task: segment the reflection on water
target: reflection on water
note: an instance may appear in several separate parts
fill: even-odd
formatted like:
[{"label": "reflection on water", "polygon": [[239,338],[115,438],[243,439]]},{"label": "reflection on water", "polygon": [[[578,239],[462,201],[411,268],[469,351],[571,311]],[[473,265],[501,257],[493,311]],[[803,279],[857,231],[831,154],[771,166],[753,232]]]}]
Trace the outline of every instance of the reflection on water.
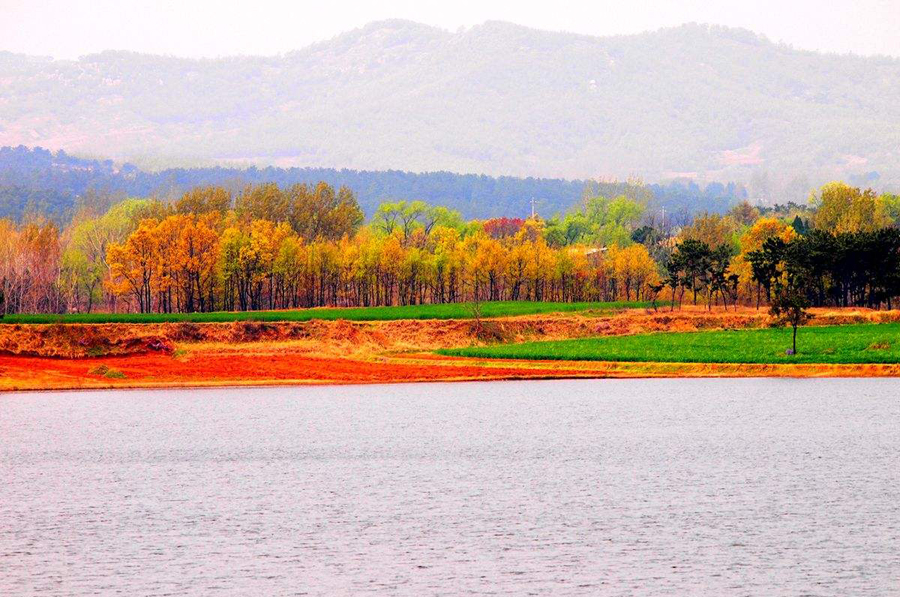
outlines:
[{"label": "reflection on water", "polygon": [[771,595],[900,595],[900,407],[895,380],[604,380],[311,388],[26,394],[0,396],[0,589],[1,595],[300,595],[380,594]]}]

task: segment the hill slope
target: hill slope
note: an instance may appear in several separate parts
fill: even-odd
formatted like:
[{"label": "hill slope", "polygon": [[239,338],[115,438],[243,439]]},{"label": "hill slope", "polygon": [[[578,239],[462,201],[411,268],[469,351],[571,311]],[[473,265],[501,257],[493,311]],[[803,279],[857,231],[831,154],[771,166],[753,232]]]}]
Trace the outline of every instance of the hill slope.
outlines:
[{"label": "hill slope", "polygon": [[686,174],[701,178],[754,180],[757,196],[767,198],[772,180],[783,185],[796,176],[806,187],[826,179],[865,176],[885,184],[900,183],[900,60],[829,55],[794,50],[741,30],[694,25],[631,36],[599,38],[539,31],[494,21],[456,33],[404,21],[382,21],[284,56],[193,60],[109,51],[68,62],[0,53],[0,145],[27,144],[133,160],[230,160],[287,165],[467,172],[573,178],[637,174],[652,180]]}]

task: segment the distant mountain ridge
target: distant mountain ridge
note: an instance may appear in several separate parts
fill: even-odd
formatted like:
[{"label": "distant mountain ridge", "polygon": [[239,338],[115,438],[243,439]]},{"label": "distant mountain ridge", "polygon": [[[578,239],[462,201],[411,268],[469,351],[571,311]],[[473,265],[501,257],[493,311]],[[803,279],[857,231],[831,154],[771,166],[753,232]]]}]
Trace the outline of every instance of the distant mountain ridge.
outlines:
[{"label": "distant mountain ridge", "polygon": [[741,185],[713,183],[701,187],[691,181],[679,181],[663,186],[655,185],[639,188],[625,182],[593,182],[572,180],[461,175],[447,172],[415,173],[396,171],[365,171],[316,168],[222,168],[174,168],[153,172],[144,171],[132,165],[73,157],[62,151],[54,153],[42,148],[0,147],[0,218],[9,217],[19,221],[28,214],[43,215],[63,224],[72,215],[78,202],[92,195],[102,203],[121,199],[127,196],[173,199],[192,187],[208,185],[222,186],[236,193],[248,184],[273,182],[285,187],[298,183],[315,184],[322,180],[335,187],[346,186],[353,190],[367,216],[371,216],[381,202],[391,200],[422,200],[460,211],[465,218],[522,217],[529,215],[532,197],[539,215],[546,217],[566,211],[579,203],[588,184],[598,193],[610,197],[627,194],[649,200],[648,210],[665,209],[673,215],[709,211],[722,212],[747,195]]},{"label": "distant mountain ridge", "polygon": [[250,163],[381,170],[473,172],[574,179],[638,175],[649,181],[685,176],[702,180],[747,180],[755,197],[775,201],[792,198],[828,179],[858,177],[887,186],[900,184],[900,59],[811,53],[773,43],[746,30],[692,24],[638,35],[599,37],[541,31],[495,21],[453,33],[409,21],[381,21],[282,56],[198,60],[110,51],[67,62],[0,52],[0,145],[34,145],[163,166],[175,163]]}]

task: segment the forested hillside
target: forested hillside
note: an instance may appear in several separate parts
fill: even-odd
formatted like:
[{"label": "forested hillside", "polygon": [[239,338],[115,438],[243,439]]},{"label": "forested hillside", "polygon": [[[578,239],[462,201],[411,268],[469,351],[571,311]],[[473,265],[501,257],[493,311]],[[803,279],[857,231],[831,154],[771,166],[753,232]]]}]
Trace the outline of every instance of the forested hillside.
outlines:
[{"label": "forested hillside", "polygon": [[495,21],[454,33],[405,21],[386,20],[283,56],[194,60],[110,51],[69,61],[0,53],[0,145],[38,145],[152,165],[230,160],[247,163],[385,170],[442,171],[579,179],[639,177],[656,182],[682,175],[702,180],[735,180],[751,183],[752,197],[772,202],[803,199],[811,188],[834,178],[887,189],[900,182],[900,61],[890,58],[826,55],[780,46],[745,30],[692,25],[637,35],[600,38],[538,31]]},{"label": "forested hillside", "polygon": [[87,201],[102,202],[104,207],[127,196],[173,199],[191,187],[220,184],[235,193],[248,184],[275,183],[285,187],[298,183],[314,184],[324,181],[336,188],[345,186],[354,191],[365,214],[371,216],[381,202],[388,200],[422,200],[459,211],[465,218],[523,217],[530,214],[532,197],[538,213],[547,216],[567,211],[581,200],[587,186],[595,194],[612,197],[624,194],[644,199],[650,209],[666,210],[670,213],[723,212],[747,195],[740,185],[711,183],[701,187],[691,181],[679,181],[665,185],[638,185],[626,183],[465,175],[442,172],[418,174],[399,171],[378,172],[316,168],[180,168],[148,172],[129,164],[117,165],[111,161],[79,159],[61,151],[55,153],[39,148],[0,148],[0,216],[20,220],[27,213],[48,216],[59,224],[71,218],[77,203]]}]

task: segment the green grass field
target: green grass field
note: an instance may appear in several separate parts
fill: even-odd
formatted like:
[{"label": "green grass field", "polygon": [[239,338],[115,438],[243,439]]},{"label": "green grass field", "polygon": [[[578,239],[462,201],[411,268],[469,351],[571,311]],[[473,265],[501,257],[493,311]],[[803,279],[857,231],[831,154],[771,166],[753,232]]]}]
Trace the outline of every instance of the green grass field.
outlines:
[{"label": "green grass field", "polygon": [[649,362],[758,363],[900,363],[900,324],[862,324],[839,326],[805,327],[798,331],[798,355],[786,356],[785,351],[791,347],[791,328],[644,334],[631,336],[605,337],[453,349],[437,351],[444,355],[496,358]]},{"label": "green grass field", "polygon": [[[370,321],[416,319],[466,319],[472,317],[471,307],[466,304],[455,303],[451,304],[355,308],[325,308],[276,311],[152,314],[128,314],[100,313],[55,315],[33,314],[15,314],[0,318],[0,323],[11,324],[96,323],[232,322],[237,321],[275,322],[343,319],[357,321]],[[523,315],[572,312],[607,312],[620,309],[649,307],[651,303],[639,302],[588,302],[576,303],[504,301],[500,302],[485,302],[480,305],[483,318]]]}]

